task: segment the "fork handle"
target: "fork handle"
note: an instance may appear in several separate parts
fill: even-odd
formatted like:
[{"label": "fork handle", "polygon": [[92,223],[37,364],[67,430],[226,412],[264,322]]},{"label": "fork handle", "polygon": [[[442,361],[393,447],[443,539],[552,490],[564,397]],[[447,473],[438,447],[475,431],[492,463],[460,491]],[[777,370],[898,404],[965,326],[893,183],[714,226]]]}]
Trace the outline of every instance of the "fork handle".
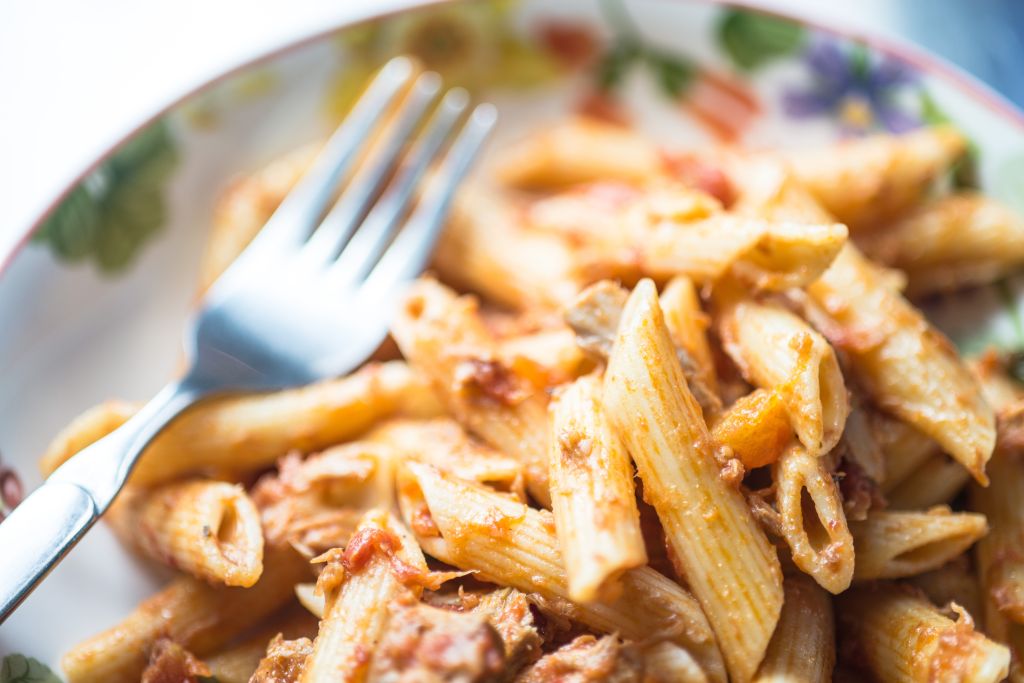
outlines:
[{"label": "fork handle", "polygon": [[205,392],[186,381],[169,384],[137,413],[120,427],[81,451],[62,465],[39,487],[18,505],[0,525],[0,622],[4,621],[80,539],[104,512],[122,487],[136,460],[152,439],[171,421]]}]

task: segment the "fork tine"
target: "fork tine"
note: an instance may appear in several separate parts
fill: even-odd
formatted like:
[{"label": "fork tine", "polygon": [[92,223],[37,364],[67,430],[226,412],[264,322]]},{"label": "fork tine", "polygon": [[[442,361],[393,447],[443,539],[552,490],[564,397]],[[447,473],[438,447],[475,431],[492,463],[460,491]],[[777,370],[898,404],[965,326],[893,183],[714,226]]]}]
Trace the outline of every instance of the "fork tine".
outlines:
[{"label": "fork tine", "polygon": [[452,199],[461,181],[470,168],[497,121],[497,110],[492,104],[481,104],[474,109],[422,199],[402,229],[369,275],[363,287],[364,301],[386,301],[397,293],[396,288],[419,274],[426,266],[442,227]]},{"label": "fork tine", "polygon": [[409,154],[401,170],[363,222],[354,236],[331,267],[328,274],[328,287],[338,288],[361,281],[377,262],[393,233],[413,200],[417,186],[427,170],[438,155],[456,123],[469,105],[469,95],[464,89],[458,88],[449,91],[442,100],[426,129]]},{"label": "fork tine", "polygon": [[398,162],[409,139],[435,99],[441,87],[441,79],[436,73],[428,72],[421,75],[416,81],[409,96],[399,105],[400,109],[393,125],[386,127],[383,139],[371,153],[371,158],[357,169],[336,203],[303,247],[300,256],[303,266],[312,268],[331,262],[360,221],[382,185]]},{"label": "fork tine", "polygon": [[288,194],[243,255],[250,258],[252,252],[293,248],[303,243],[316,223],[334,192],[340,179],[350,170],[371,133],[397,97],[403,91],[415,72],[414,63],[407,57],[398,57],[388,62],[357,102],[351,112],[333,134],[311,168]]}]

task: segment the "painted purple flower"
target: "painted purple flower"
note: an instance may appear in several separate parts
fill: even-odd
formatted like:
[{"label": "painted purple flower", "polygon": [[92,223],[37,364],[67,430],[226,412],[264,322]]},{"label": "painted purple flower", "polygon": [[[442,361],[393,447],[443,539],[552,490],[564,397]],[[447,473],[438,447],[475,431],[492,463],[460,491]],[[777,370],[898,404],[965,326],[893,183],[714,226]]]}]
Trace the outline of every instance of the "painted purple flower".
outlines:
[{"label": "painted purple flower", "polygon": [[783,104],[787,113],[794,117],[834,116],[838,119],[844,131],[849,134],[863,134],[873,129],[883,129],[896,133],[904,132],[920,126],[921,121],[915,112],[907,110],[905,103],[899,101],[898,96],[903,89],[917,84],[917,75],[903,63],[884,56],[872,55],[862,46],[842,47],[833,41],[816,41],[806,51],[803,59],[811,74],[811,83],[801,88],[790,88],[784,93]]}]

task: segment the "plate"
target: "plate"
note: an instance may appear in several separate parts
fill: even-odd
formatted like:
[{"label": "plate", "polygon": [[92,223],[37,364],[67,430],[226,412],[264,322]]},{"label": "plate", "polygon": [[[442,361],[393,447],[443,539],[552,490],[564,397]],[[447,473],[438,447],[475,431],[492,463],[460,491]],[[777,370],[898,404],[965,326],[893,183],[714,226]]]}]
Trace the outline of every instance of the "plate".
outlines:
[{"label": "plate", "polygon": [[[804,146],[877,131],[901,131],[948,119],[972,140],[973,162],[959,178],[1024,211],[1024,118],[1000,99],[949,67],[907,49],[865,42],[821,28],[732,6],[687,0],[622,2],[500,0],[442,5],[343,30],[329,38],[288,51],[194,95],[124,145],[76,188],[8,265],[0,290],[0,457],[5,495],[10,499],[40,482],[36,461],[52,436],[83,409],[109,398],[148,399],[180,363],[180,332],[194,299],[201,251],[216,199],[233,177],[252,171],[293,148],[324,136],[344,113],[367,76],[389,56],[415,53],[444,77],[496,102],[502,115],[495,146],[575,110],[631,121],[661,142],[700,146],[734,143],[756,146]],[[131,556],[100,524],[0,630],[0,655],[24,652],[57,669],[61,653],[84,638],[115,623],[167,580],[167,573]],[[1024,348],[1019,300],[1024,281],[1014,277],[992,286],[929,303],[928,314],[968,352],[989,343]]]}]

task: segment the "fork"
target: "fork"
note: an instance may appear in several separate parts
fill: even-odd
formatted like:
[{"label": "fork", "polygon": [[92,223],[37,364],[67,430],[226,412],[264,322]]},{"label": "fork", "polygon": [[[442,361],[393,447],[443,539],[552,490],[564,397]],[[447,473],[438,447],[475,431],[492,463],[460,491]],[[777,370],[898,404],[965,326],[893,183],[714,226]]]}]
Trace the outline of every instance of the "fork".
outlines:
[{"label": "fork", "polygon": [[[209,290],[184,338],[190,366],[181,378],[169,384],[123,426],[69,459],[0,524],[0,624],[109,508],[147,444],[184,409],[210,394],[232,391],[265,391],[300,385],[349,372],[366,360],[385,338],[392,314],[407,284],[425,268],[455,190],[496,122],[496,109],[482,103],[469,112],[470,97],[458,87],[441,95],[442,83],[437,73],[420,73],[412,61],[400,56],[384,66],[313,164],[246,249]],[[328,211],[339,186],[344,188]]]}]

